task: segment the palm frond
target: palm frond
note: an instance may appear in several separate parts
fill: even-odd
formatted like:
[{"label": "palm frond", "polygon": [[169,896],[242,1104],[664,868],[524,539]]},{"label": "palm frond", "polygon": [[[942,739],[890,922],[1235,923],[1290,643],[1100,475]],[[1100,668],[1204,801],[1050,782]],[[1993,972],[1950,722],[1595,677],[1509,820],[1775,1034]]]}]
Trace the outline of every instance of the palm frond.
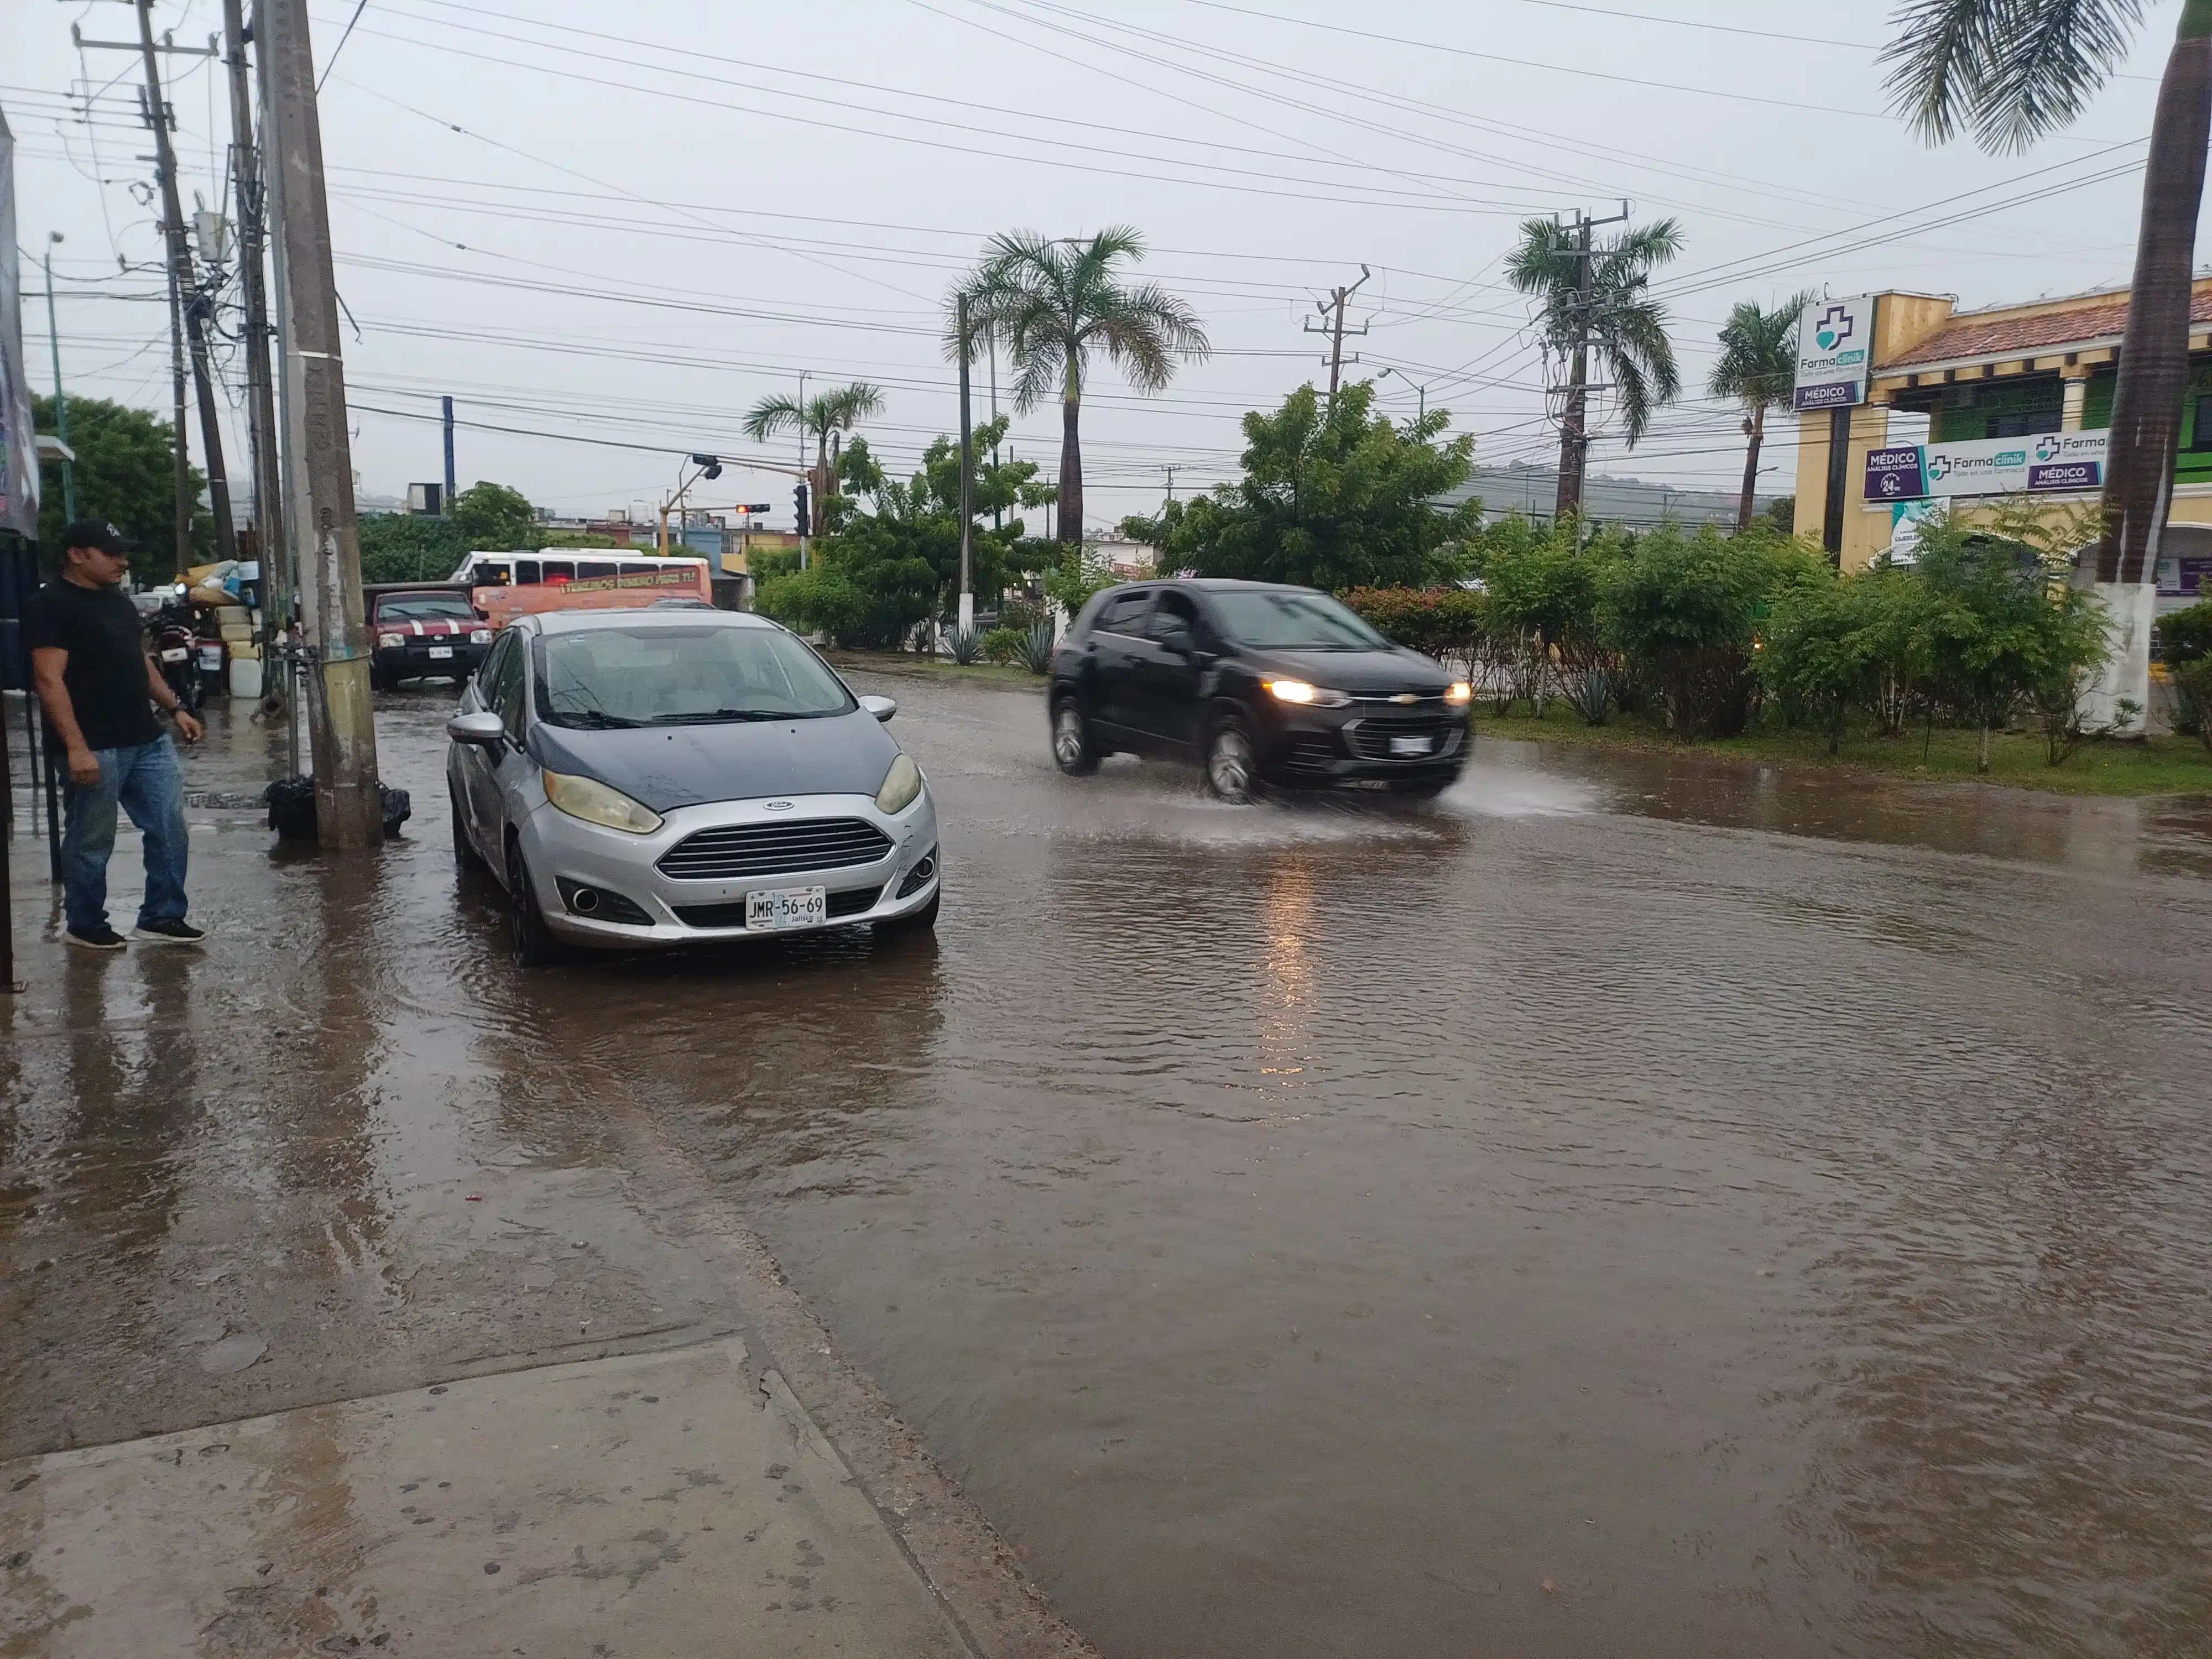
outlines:
[{"label": "palm frond", "polygon": [[1945,143],[1971,128],[1979,146],[1991,153],[2016,152],[2074,119],[2125,54],[2132,30],[2142,21],[2142,0],[1908,0],[1892,15],[1893,41],[1877,61],[1890,67],[1885,83],[1893,108],[1929,144]]},{"label": "palm frond", "polygon": [[1666,328],[1666,313],[1663,307],[1648,300],[1601,314],[1594,327],[1592,344],[1617,391],[1625,441],[1631,447],[1641,440],[1656,406],[1674,401],[1680,391],[1680,370]]},{"label": "palm frond", "polygon": [[745,416],[742,428],[749,438],[759,442],[793,427],[804,428],[805,414],[797,400],[786,393],[762,398]]}]

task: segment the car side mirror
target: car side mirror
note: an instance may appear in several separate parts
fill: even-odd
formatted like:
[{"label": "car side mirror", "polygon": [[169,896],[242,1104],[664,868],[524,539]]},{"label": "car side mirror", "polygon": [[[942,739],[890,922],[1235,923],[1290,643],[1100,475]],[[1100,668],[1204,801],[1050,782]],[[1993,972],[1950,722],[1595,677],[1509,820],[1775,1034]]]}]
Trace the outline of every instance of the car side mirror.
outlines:
[{"label": "car side mirror", "polygon": [[1195,654],[1195,645],[1193,632],[1186,626],[1177,625],[1170,628],[1163,635],[1160,642],[1164,649],[1187,657]]},{"label": "car side mirror", "polygon": [[897,712],[897,704],[894,699],[884,696],[862,696],[859,700],[862,708],[870,714],[879,722],[889,722]]},{"label": "car side mirror", "polygon": [[450,739],[459,744],[491,748],[502,747],[507,736],[504,723],[497,714],[487,710],[455,714],[447,720],[447,728]]}]

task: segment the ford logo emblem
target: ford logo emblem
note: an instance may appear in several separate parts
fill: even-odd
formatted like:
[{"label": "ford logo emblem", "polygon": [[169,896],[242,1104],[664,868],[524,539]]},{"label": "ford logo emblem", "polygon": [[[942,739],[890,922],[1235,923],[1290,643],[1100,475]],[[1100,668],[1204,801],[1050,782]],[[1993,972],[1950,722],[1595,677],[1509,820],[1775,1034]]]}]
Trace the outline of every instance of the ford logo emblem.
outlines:
[{"label": "ford logo emblem", "polygon": [[764,810],[773,811],[790,811],[794,804],[788,800],[772,800],[764,803]]}]

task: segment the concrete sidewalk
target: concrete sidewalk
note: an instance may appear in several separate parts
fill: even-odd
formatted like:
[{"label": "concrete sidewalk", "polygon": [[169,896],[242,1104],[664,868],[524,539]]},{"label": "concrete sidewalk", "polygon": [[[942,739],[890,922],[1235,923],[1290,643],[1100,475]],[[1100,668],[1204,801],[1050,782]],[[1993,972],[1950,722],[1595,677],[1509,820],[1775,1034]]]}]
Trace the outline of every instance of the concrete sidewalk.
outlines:
[{"label": "concrete sidewalk", "polygon": [[9,1463],[0,1528],[0,1629],[5,1650],[76,1659],[158,1653],[695,1654],[951,1659],[975,1651],[845,1465],[772,1371],[750,1381],[743,1344],[732,1340],[465,1381]]}]

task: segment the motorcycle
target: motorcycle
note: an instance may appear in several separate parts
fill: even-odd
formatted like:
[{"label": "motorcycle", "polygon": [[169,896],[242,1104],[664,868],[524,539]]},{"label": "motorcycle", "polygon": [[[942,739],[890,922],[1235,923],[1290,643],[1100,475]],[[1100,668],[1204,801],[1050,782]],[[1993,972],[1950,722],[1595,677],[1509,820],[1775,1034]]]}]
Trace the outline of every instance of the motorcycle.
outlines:
[{"label": "motorcycle", "polygon": [[151,647],[163,678],[185,709],[197,714],[202,701],[202,677],[198,658],[199,641],[195,629],[191,606],[185,598],[180,596],[164,601],[151,623]]}]

